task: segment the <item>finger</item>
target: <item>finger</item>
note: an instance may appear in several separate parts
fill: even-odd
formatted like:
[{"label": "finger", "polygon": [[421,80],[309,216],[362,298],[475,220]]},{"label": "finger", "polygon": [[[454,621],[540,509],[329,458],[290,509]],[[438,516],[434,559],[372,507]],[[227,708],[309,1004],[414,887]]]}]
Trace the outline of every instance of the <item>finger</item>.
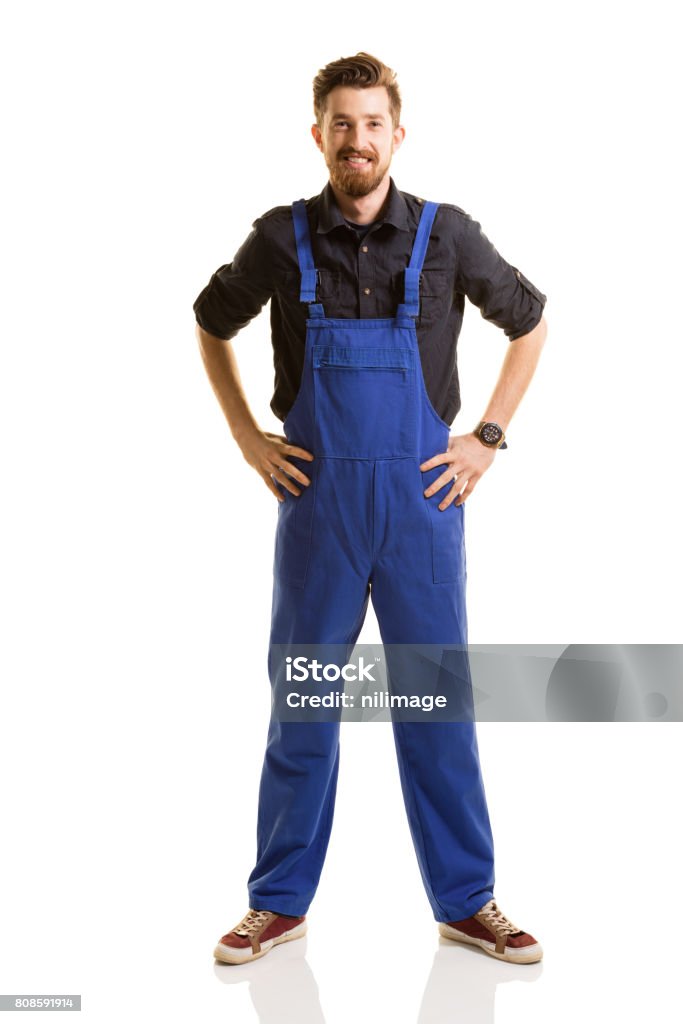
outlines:
[{"label": "finger", "polygon": [[286,452],[305,459],[309,461],[313,461],[314,455],[305,449],[297,446],[287,444],[284,446]]},{"label": "finger", "polygon": [[297,467],[285,459],[281,457],[279,462],[277,462],[271,472],[281,471],[295,477],[298,482],[306,486],[310,484],[310,478]]},{"label": "finger", "polygon": [[438,491],[448,484],[453,482],[455,477],[460,475],[461,469],[456,475],[454,466],[451,466],[448,471],[444,472],[429,485],[424,492],[425,497],[430,497]]},{"label": "finger", "polygon": [[278,467],[274,467],[271,471],[271,475],[289,491],[296,496],[300,495],[302,493],[284,471]]},{"label": "finger", "polygon": [[275,496],[279,502],[283,502],[285,498],[281,491],[278,488],[270,475],[268,474],[261,473],[262,478],[268,488]]},{"label": "finger", "polygon": [[438,509],[442,511],[446,509],[451,505],[458,495],[460,491],[461,484],[456,482],[453,485],[446,496],[438,505]]},{"label": "finger", "polygon": [[467,485],[460,494],[458,498],[455,502],[456,506],[459,506],[465,503],[470,496],[477,482],[475,478],[471,478],[468,482]]},{"label": "finger", "polygon": [[449,461],[452,457],[451,453],[447,452],[439,453],[421,464],[419,468],[424,471],[432,468],[445,462]]}]

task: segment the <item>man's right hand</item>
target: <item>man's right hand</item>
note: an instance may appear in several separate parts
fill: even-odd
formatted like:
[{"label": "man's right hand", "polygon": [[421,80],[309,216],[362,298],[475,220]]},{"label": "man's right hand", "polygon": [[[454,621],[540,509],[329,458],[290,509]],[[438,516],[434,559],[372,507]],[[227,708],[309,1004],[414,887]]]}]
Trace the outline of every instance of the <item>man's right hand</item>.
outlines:
[{"label": "man's right hand", "polygon": [[285,436],[262,431],[259,429],[248,434],[239,444],[240,448],[245,459],[259,474],[280,503],[285,500],[273,478],[294,495],[300,495],[301,491],[287,474],[294,478],[304,486],[308,486],[311,481],[306,475],[288,460],[288,456],[296,456],[311,462],[314,458],[313,454],[302,448],[289,444]]}]

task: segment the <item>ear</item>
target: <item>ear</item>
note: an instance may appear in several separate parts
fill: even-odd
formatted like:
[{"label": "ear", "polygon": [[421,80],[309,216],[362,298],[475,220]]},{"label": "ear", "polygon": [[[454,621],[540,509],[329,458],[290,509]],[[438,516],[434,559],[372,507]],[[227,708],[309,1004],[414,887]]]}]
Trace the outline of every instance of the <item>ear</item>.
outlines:
[{"label": "ear", "polygon": [[317,123],[314,122],[311,126],[311,133],[315,141],[318,148],[322,150],[322,135]]},{"label": "ear", "polygon": [[405,137],[405,129],[401,124],[393,131],[393,152],[396,152],[400,147]]}]

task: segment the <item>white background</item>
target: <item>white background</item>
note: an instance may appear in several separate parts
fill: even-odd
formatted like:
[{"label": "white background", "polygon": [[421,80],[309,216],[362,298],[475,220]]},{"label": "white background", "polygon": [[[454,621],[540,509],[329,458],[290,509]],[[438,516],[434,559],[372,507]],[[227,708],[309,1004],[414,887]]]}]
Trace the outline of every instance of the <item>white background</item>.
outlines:
[{"label": "white background", "polygon": [[[327,168],[311,137],[313,76],[329,61],[367,49],[399,72],[406,138],[390,169],[399,188],[469,211],[501,252],[547,294],[548,339],[534,380],[509,429],[509,443],[466,505],[471,643],[676,643],[680,641],[680,196],[678,51],[672,3],[374,4],[348,7],[76,2],[2,6],[3,167],[2,264],[2,600],[0,993],[82,993],[84,1020],[321,1021],[475,1022],[673,1019],[678,979],[679,725],[480,725],[479,739],[497,853],[496,895],[504,911],[545,945],[543,964],[518,968],[439,941],[409,840],[389,725],[344,725],[336,824],[306,940],[283,946],[250,968],[215,967],[212,947],[246,912],[246,881],[255,853],[256,798],[269,706],[266,654],[276,501],[238,452],[205,376],[194,334],[193,301],[216,267],[229,261],[261,212],[322,189]],[[508,342],[469,302],[458,351],[464,404],[452,430],[467,432],[483,413]],[[247,394],[263,429],[280,430],[269,408],[273,374],[267,308],[234,342]],[[372,610],[360,641],[378,639]]]}]

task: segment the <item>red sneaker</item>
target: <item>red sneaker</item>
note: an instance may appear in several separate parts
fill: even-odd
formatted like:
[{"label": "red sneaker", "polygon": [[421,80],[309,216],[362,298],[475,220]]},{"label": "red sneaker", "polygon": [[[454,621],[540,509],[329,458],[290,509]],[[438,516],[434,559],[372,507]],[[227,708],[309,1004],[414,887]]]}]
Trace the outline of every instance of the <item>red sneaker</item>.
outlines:
[{"label": "red sneaker", "polygon": [[446,938],[479,946],[488,953],[496,958],[516,963],[533,963],[542,959],[543,953],[542,947],[533,936],[517,927],[499,910],[495,901],[491,899],[473,916],[457,921],[439,924],[439,933]]},{"label": "red sneaker", "polygon": [[282,915],[272,912],[250,909],[240,923],[228,933],[221,938],[214,952],[214,957],[224,963],[239,964],[251,961],[264,956],[274,945],[302,937],[306,932],[307,928],[305,916],[294,916]]}]

